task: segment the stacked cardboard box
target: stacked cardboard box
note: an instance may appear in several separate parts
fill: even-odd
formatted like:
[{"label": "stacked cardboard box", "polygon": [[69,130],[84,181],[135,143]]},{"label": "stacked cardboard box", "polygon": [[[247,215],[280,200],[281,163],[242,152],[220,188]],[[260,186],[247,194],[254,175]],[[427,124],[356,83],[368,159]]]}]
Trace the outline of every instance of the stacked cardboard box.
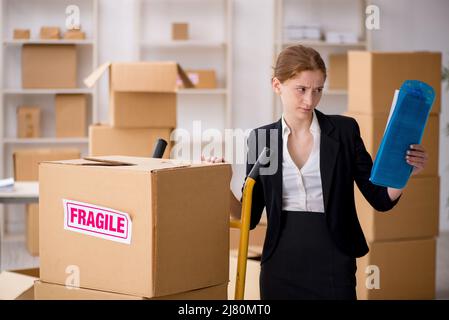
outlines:
[{"label": "stacked cardboard box", "polygon": [[331,54],[329,57],[329,73],[328,75],[329,89],[342,90],[348,90],[348,71],[347,54]]},{"label": "stacked cardboard box", "polygon": [[416,79],[426,82],[435,89],[436,97],[431,114],[428,120],[422,142],[430,157],[426,168],[419,175],[411,177],[398,204],[391,211],[384,213],[376,212],[367,202],[359,190],[355,187],[356,203],[359,218],[370,248],[370,252],[358,260],[357,281],[357,294],[359,299],[433,299],[435,295],[435,239],[438,234],[439,208],[439,198],[438,153],[441,74],[441,54],[429,52],[399,52],[395,53],[363,52],[349,52],[348,60],[349,70],[348,83],[349,91],[347,115],[356,119],[360,127],[361,135],[368,151],[374,160],[380,144],[387,121],[394,93],[406,79]]},{"label": "stacked cardboard box", "polygon": [[[168,298],[173,295],[184,294],[178,299],[226,299],[229,273],[229,198],[222,195],[228,194],[231,177],[231,168],[229,164],[204,164],[194,165],[173,160],[130,157],[111,156],[73,160],[44,162],[39,164],[40,204],[40,282],[36,284],[36,299],[99,299],[114,298],[119,299]],[[77,290],[68,290],[73,287],[82,288]]]},{"label": "stacked cardboard box", "polygon": [[55,109],[56,131],[56,137],[85,137],[87,129],[86,123],[87,121],[87,96],[82,94],[56,94],[55,99]]},{"label": "stacked cardboard box", "polygon": [[24,269],[18,270],[4,271],[0,272],[0,300],[34,300],[34,288],[33,290],[34,283],[39,277],[39,269],[35,268],[31,269]]},{"label": "stacked cardboard box", "polygon": [[[176,81],[179,74],[185,87],[193,87],[192,83],[179,65],[173,62],[138,62],[136,63],[106,63],[93,72],[85,81],[87,86],[92,87],[105,71],[109,69],[110,99],[109,111],[110,115],[110,125],[97,125],[89,127],[89,146],[91,155],[109,155],[114,154],[132,156],[151,156],[154,144],[159,137],[169,141],[171,131],[176,127],[177,87]],[[164,157],[169,157],[171,144],[169,144]]]},{"label": "stacked cardboard box", "polygon": [[[15,181],[38,181],[38,164],[42,161],[76,159],[80,157],[80,152],[78,149],[70,148],[66,148],[62,149],[26,149],[14,151],[13,155],[14,175]],[[29,253],[33,256],[39,256],[39,215],[38,204],[28,204],[26,207],[26,247]]]}]

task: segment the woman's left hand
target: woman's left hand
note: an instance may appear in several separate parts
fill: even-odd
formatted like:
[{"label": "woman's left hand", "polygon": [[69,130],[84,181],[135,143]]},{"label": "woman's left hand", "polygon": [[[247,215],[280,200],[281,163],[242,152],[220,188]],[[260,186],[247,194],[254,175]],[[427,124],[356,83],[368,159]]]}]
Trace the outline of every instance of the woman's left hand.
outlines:
[{"label": "woman's left hand", "polygon": [[423,146],[422,145],[414,144],[415,145],[411,145],[409,150],[407,151],[406,158],[407,163],[413,166],[412,175],[416,175],[418,174],[423,170],[427,163],[428,159],[428,155]]}]

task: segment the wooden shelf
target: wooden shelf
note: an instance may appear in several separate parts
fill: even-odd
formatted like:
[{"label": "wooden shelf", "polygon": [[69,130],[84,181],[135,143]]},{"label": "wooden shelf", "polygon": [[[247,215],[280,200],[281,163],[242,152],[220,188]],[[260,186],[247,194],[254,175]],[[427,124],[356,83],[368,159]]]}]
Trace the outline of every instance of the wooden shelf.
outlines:
[{"label": "wooden shelf", "polygon": [[354,43],[335,43],[327,42],[323,40],[309,40],[305,39],[305,40],[290,41],[286,41],[282,42],[282,46],[285,47],[292,45],[300,44],[312,47],[342,47],[346,48],[353,47],[359,47],[363,48],[367,45],[365,41]]},{"label": "wooden shelf", "polygon": [[144,48],[223,48],[226,46],[225,42],[208,41],[188,40],[181,40],[177,41],[153,41],[155,42],[147,41],[141,42],[141,46]]},{"label": "wooden shelf", "polygon": [[81,144],[88,143],[89,138],[85,137],[81,137],[77,138],[4,138],[3,141],[6,144]]},{"label": "wooden shelf", "polygon": [[178,94],[185,95],[223,95],[227,94],[227,89],[225,88],[218,88],[216,89],[180,89],[178,90]]},{"label": "wooden shelf", "polygon": [[323,94],[324,96],[329,95],[347,95],[347,90],[340,89],[342,90],[336,89],[324,89]]},{"label": "wooden shelf", "polygon": [[69,89],[71,88],[63,89],[65,88],[59,89],[21,89],[23,88],[15,89],[10,89],[6,88],[8,89],[3,89],[3,94],[8,95],[12,95],[33,94],[91,94],[93,93],[93,89],[87,88],[77,88]]},{"label": "wooden shelf", "polygon": [[94,43],[93,41],[88,39],[84,40],[68,39],[53,39],[55,40],[49,39],[9,39],[11,40],[7,40],[3,41],[3,44],[7,46],[13,46],[27,44],[66,44],[87,45],[93,45]]}]

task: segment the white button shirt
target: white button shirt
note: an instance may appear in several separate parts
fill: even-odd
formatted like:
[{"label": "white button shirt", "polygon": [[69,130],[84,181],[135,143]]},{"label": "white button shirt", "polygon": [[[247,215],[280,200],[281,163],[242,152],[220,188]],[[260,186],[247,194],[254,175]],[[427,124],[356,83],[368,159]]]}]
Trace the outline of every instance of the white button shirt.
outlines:
[{"label": "white button shirt", "polygon": [[313,116],[310,131],[313,137],[313,147],[308,159],[300,171],[293,161],[288,150],[287,144],[290,133],[291,132],[285,121],[284,116],[282,116],[283,152],[282,170],[283,170],[282,210],[291,211],[301,211],[324,212],[324,205],[321,180],[320,167],[320,138],[321,132],[318,121],[316,117],[315,111],[313,111]]}]

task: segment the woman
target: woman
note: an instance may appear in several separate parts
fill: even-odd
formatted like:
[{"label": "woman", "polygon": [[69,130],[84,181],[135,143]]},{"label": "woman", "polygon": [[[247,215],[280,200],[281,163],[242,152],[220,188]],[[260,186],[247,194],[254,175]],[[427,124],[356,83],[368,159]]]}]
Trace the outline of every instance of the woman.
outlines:
[{"label": "woman", "polygon": [[[326,67],[318,52],[311,48],[297,45],[286,48],[280,54],[277,60],[272,81],[272,88],[282,101],[283,117],[277,122],[255,129],[248,140],[249,154],[259,155],[264,145],[271,149],[270,162],[277,162],[277,170],[272,174],[261,174],[254,186],[251,219],[251,230],[258,224],[265,206],[267,214],[267,232],[261,260],[260,291],[261,299],[356,299],[356,258],[364,255],[369,251],[358,220],[354,200],[354,180],[367,201],[378,211],[387,211],[394,207],[402,194],[402,190],[377,186],[368,181],[373,161],[364,146],[357,123],[353,118],[337,115],[326,115],[317,110],[326,78]],[[428,156],[421,145],[413,145],[404,157],[413,168],[412,175],[416,175],[425,167]],[[247,163],[247,175],[253,164]],[[235,198],[233,205],[234,211],[238,211]],[[208,160],[214,162],[223,160],[214,158]]]}]

